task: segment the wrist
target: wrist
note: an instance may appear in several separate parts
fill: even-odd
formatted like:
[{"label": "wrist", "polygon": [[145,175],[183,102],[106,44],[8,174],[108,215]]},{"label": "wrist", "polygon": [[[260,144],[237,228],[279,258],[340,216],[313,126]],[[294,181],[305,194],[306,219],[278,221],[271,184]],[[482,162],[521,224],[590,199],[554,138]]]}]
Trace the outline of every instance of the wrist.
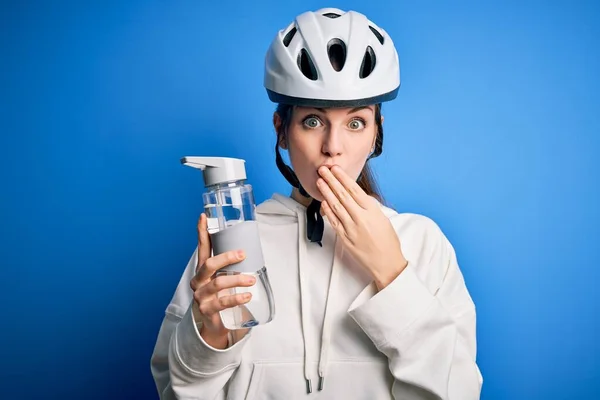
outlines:
[{"label": "wrist", "polygon": [[199,333],[203,340],[210,346],[216,349],[221,350],[225,350],[229,345],[229,338],[228,334],[222,335],[216,334],[212,334],[207,331],[204,326],[202,326]]},{"label": "wrist", "polygon": [[381,291],[394,281],[404,270],[408,264],[407,260],[403,259],[402,261],[398,263],[393,266],[386,268],[383,272],[378,274],[374,274],[374,281],[378,290]]}]

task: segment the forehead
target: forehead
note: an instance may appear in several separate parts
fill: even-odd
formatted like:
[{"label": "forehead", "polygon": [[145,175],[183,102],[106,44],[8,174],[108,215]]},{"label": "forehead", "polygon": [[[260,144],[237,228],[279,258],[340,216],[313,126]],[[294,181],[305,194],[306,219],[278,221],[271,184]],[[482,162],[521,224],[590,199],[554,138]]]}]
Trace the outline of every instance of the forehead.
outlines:
[{"label": "forehead", "polygon": [[331,107],[327,108],[312,107],[298,106],[294,108],[301,113],[305,113],[318,111],[329,116],[343,116],[357,112],[362,111],[369,111],[373,112],[375,107],[374,105],[367,105],[369,106],[353,107],[335,108]]}]

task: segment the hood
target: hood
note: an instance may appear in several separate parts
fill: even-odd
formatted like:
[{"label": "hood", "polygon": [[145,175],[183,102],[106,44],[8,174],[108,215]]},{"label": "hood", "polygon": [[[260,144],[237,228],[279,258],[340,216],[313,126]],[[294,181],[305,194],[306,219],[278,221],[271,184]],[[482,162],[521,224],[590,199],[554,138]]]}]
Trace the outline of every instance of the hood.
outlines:
[{"label": "hood", "polygon": [[[268,199],[257,206],[256,212],[264,216],[286,216],[297,220],[299,211],[305,214],[306,207],[289,196],[278,193],[274,193],[270,199]],[[374,199],[386,217],[391,218],[398,213],[394,210],[384,205],[378,200],[374,198]]]}]

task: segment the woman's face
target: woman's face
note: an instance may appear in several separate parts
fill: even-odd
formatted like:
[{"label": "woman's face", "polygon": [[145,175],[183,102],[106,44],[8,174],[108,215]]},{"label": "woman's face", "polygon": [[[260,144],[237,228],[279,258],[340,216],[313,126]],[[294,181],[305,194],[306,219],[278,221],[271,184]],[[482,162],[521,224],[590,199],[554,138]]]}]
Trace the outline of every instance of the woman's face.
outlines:
[{"label": "woman's face", "polygon": [[[312,108],[298,107],[294,108],[287,133],[287,141],[282,141],[281,146],[288,149],[292,167],[305,190],[316,200],[323,201],[322,196],[315,183],[319,177],[318,168],[324,165],[328,166],[339,165],[353,180],[357,179],[374,147],[377,130],[375,118],[375,105],[355,108]],[[274,119],[276,131],[281,122],[277,114]]]}]

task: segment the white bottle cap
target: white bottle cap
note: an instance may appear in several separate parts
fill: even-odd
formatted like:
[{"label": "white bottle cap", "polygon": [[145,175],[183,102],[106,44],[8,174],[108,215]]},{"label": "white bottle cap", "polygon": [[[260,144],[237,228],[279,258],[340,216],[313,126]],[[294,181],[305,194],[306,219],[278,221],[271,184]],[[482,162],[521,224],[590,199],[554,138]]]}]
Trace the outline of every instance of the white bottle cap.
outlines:
[{"label": "white bottle cap", "polygon": [[230,182],[247,179],[245,168],[245,160],[241,159],[222,157],[202,157],[186,156],[181,159],[181,163],[184,165],[203,170],[205,186],[210,186],[216,184]]}]

